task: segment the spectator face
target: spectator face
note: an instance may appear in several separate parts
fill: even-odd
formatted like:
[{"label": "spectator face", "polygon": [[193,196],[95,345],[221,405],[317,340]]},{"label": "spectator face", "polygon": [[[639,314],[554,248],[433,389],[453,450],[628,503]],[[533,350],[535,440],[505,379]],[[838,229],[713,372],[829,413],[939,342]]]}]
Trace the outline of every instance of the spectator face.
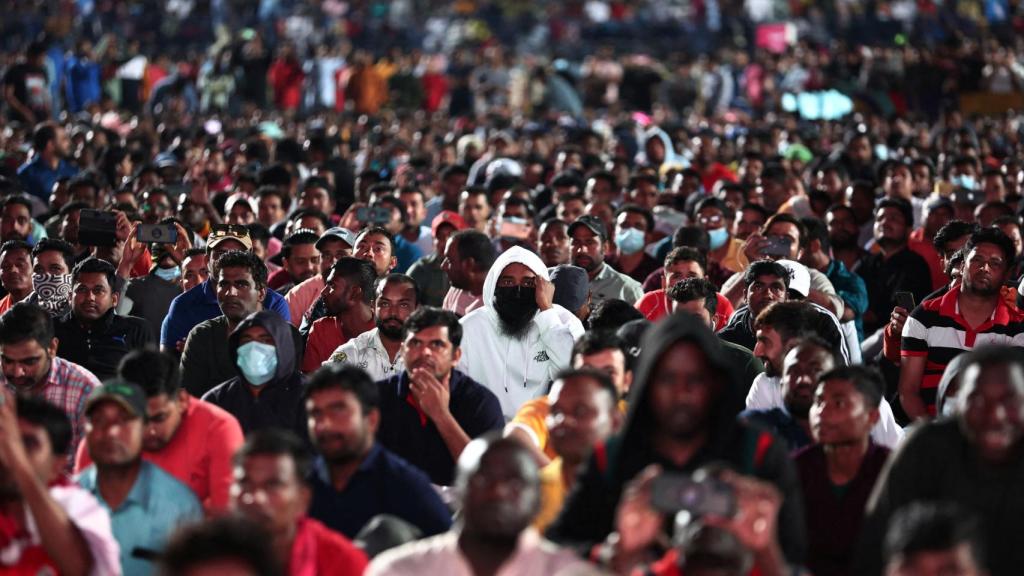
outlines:
[{"label": "spectator face", "polygon": [[318,216],[306,215],[297,220],[293,220],[288,224],[287,229],[286,236],[289,235],[299,229],[305,229],[310,230],[319,235],[320,235],[326,230],[323,222]]},{"label": "spectator face", "polygon": [[773,275],[763,275],[757,277],[747,288],[746,297],[751,314],[754,318],[771,303],[782,301],[786,300],[786,287],[783,279]]},{"label": "spectator face", "polygon": [[331,197],[327,190],[321,187],[312,187],[302,190],[299,201],[301,207],[314,209],[325,214],[330,214],[334,212],[334,205]]},{"label": "spectator face", "polygon": [[847,249],[856,247],[859,234],[859,228],[857,224],[853,212],[846,210],[840,209],[829,211],[826,215],[826,222],[828,230],[830,244],[836,248]]},{"label": "spectator face", "polygon": [[197,286],[209,278],[209,270],[207,266],[207,259],[205,254],[201,254],[186,258],[183,263],[182,279],[181,280],[183,291],[187,291]]},{"label": "spectator face", "polygon": [[113,292],[108,282],[107,275],[102,273],[88,273],[81,273],[72,286],[73,293],[72,304],[74,315],[79,321],[88,322],[93,322],[101,318],[117,304],[120,295]]},{"label": "spectator face", "polygon": [[869,188],[861,186],[850,186],[847,190],[847,204],[854,213],[856,221],[860,224],[866,223],[872,219],[874,214],[874,203],[875,199],[873,190]]},{"label": "spectator face", "polygon": [[325,285],[321,292],[321,297],[329,314],[334,315],[340,314],[350,309],[354,305],[356,298],[354,294],[355,286],[350,285],[345,278],[340,276],[332,270],[325,281]]},{"label": "spectator face", "polygon": [[27,240],[32,230],[32,223],[29,209],[22,205],[12,203],[3,208],[3,212],[0,216],[0,240],[4,241],[11,240]]},{"label": "spectator face", "polygon": [[227,216],[227,223],[234,225],[248,225],[255,222],[255,216],[252,212],[251,208],[247,202],[239,201],[233,205]]},{"label": "spectator face", "polygon": [[562,380],[556,381],[549,396],[550,410],[547,421],[552,446],[558,455],[571,462],[584,462],[589,456],[594,446],[608,438],[617,426],[618,412],[615,399],[592,378],[584,376],[577,376]]},{"label": "spectator face", "polygon": [[461,200],[459,208],[459,213],[469,227],[480,231],[484,231],[491,212],[485,194],[470,194],[464,191],[461,196]]},{"label": "spectator face", "polygon": [[887,196],[893,198],[900,198],[909,200],[911,196],[913,182],[910,168],[903,165],[892,166],[885,179],[884,188]]},{"label": "spectator face", "polygon": [[982,568],[977,565],[969,544],[961,543],[951,548],[942,550],[923,550],[907,555],[900,555],[890,561],[885,576],[941,576],[945,575],[968,576],[981,576],[987,574]]},{"label": "spectator face", "polygon": [[733,232],[733,236],[741,240],[747,239],[750,235],[760,232],[762,226],[764,225],[765,219],[759,212],[752,210],[740,210],[739,216],[734,225]]},{"label": "spectator face", "polygon": [[[17,432],[20,436],[31,469],[38,480],[45,485],[49,485],[59,478],[66,463],[65,455],[54,454],[52,444],[45,428],[19,419]],[[4,465],[0,463],[0,494],[9,500],[18,498],[20,494],[12,474],[9,474]]]},{"label": "spectator face", "polygon": [[861,442],[867,439],[872,428],[879,418],[878,409],[869,406],[866,399],[849,380],[834,378],[825,381],[818,385],[809,417],[812,433],[816,442],[825,445],[845,445]]},{"label": "spectator face", "polygon": [[469,276],[466,272],[466,266],[470,264],[462,260],[458,250],[458,246],[456,242],[449,240],[446,247],[445,253],[445,257],[441,265],[442,270],[446,273],[452,286],[459,289],[466,290],[470,288],[470,280]]},{"label": "spectator face", "polygon": [[417,309],[418,305],[415,288],[408,283],[393,280],[381,283],[378,289],[374,303],[374,313],[376,325],[382,335],[394,341],[404,339],[406,335],[404,325],[409,316]]},{"label": "spectator face", "polygon": [[816,382],[819,375],[833,368],[834,363],[829,353],[815,345],[802,345],[791,350],[785,355],[782,365],[782,381],[784,402],[787,409],[793,416],[799,419],[807,419],[814,399]]},{"label": "spectator face", "polygon": [[720,229],[724,227],[728,229],[732,227],[732,222],[728,221],[722,211],[716,207],[705,207],[697,214],[697,222],[698,226],[709,232]]},{"label": "spectator face", "polygon": [[528,527],[539,508],[540,502],[536,465],[526,453],[506,442],[489,447],[482,455],[478,463],[465,479],[465,496],[463,504],[465,531],[486,537],[490,541],[514,542],[521,532]]},{"label": "spectator face", "polygon": [[379,411],[374,409],[365,414],[356,394],[338,387],[324,389],[311,395],[305,404],[307,415],[308,433],[317,451],[331,464],[341,464],[350,462],[363,456],[371,447],[379,422]]},{"label": "spectator face", "polygon": [[245,267],[225,267],[220,270],[217,281],[217,299],[222,313],[233,323],[238,323],[246,317],[260,310],[265,294],[265,288],[257,286],[250,270]]},{"label": "spectator face", "polygon": [[449,338],[447,326],[433,326],[407,335],[403,347],[403,353],[408,373],[420,368],[428,370],[435,378],[442,381],[450,374],[451,370],[458,362],[461,356],[461,349],[453,346]]},{"label": "spectator face", "polygon": [[781,375],[783,354],[785,347],[780,334],[769,326],[764,326],[756,331],[756,342],[753,351],[754,356],[761,360],[765,366],[765,374],[770,377],[777,377]]},{"label": "spectator face", "polygon": [[888,207],[877,210],[874,226],[874,237],[879,244],[900,245],[906,241],[908,234],[908,225],[901,211],[895,208]]},{"label": "spectator face", "polygon": [[1022,249],[1022,240],[1020,228],[1017,224],[1011,223],[1004,223],[997,226],[1013,241],[1016,256],[1020,256]]},{"label": "spectator face", "polygon": [[861,136],[852,140],[847,148],[847,152],[851,159],[860,164],[866,164],[871,161],[873,154],[871,147],[870,140],[865,136]]},{"label": "spectator face", "polygon": [[933,188],[933,181],[930,170],[927,166],[918,164],[913,166],[911,170],[913,179],[914,192],[923,197],[931,193]]},{"label": "spectator face", "polygon": [[615,212],[610,203],[599,202],[595,201],[588,204],[585,209],[584,213],[597,218],[603,222],[607,231],[611,234],[614,230],[615,224]]},{"label": "spectator face", "polygon": [[275,342],[272,335],[264,328],[258,325],[254,325],[243,331],[239,336],[239,346],[252,342],[257,342],[273,346]]},{"label": "spectator face", "polygon": [[592,275],[598,271],[604,263],[604,251],[601,237],[585,226],[578,226],[572,233],[570,245],[572,257],[572,264],[585,270]]},{"label": "spectator face", "polygon": [[628,195],[630,202],[634,203],[649,210],[653,210],[657,205],[659,192],[655,183],[644,180],[636,182],[636,187],[631,190]]},{"label": "spectator face", "polygon": [[[766,230],[765,235],[768,237],[781,237],[789,239],[791,253],[783,258],[797,261],[800,242],[800,232],[798,227],[790,222],[775,222]],[[775,260],[782,259],[783,257],[769,255],[765,257]]]},{"label": "spectator face", "polygon": [[120,467],[137,462],[141,456],[143,432],[143,423],[141,418],[115,401],[106,401],[92,407],[88,415],[85,428],[87,445],[90,456],[98,467]]},{"label": "spectator face", "polygon": [[1001,175],[991,174],[983,178],[982,186],[986,201],[1003,201],[1007,193],[1006,181]]},{"label": "spectator face", "polygon": [[540,231],[540,243],[539,248],[541,257],[544,262],[545,266],[552,267],[562,264],[568,264],[570,261],[570,240],[567,234],[567,228],[564,224],[556,222],[552,222],[542,225]]},{"label": "spectator face", "polygon": [[947,223],[953,219],[954,214],[953,209],[947,206],[942,206],[935,209],[928,211],[924,219],[924,227],[926,237],[932,237]]},{"label": "spectator face", "polygon": [[352,254],[352,247],[344,241],[336,239],[328,239],[320,243],[319,251],[321,256],[319,270],[322,277],[326,278],[334,264],[342,257],[350,257]]},{"label": "spectator face", "polygon": [[572,198],[560,202],[556,211],[556,216],[561,220],[568,222],[574,221],[584,213],[585,205],[582,199]]},{"label": "spectator face", "polygon": [[984,460],[995,462],[1004,461],[1012,455],[1024,436],[1024,374],[1019,366],[1004,363],[984,366],[974,363],[965,369],[959,394],[961,427]]},{"label": "spectator face", "polygon": [[69,274],[70,271],[61,252],[54,250],[49,250],[41,253],[34,257],[33,268],[33,273],[38,274],[45,274],[62,275]]},{"label": "spectator face", "polygon": [[585,189],[585,196],[590,202],[609,203],[614,200],[617,195],[611,182],[603,178],[592,178],[587,181]]},{"label": "spectator face", "polygon": [[645,240],[650,231],[648,230],[647,221],[642,214],[632,211],[628,211],[619,215],[616,220],[616,236],[622,231],[628,229],[636,229],[642,231],[645,235]]},{"label": "spectator face", "polygon": [[662,354],[651,377],[650,409],[658,431],[663,434],[677,440],[692,439],[706,428],[715,391],[717,378],[711,371],[703,351],[695,344],[688,342],[677,342]]},{"label": "spectator face", "polygon": [[616,348],[609,348],[592,354],[582,355],[577,355],[574,360],[574,368],[588,367],[605,372],[613,382],[620,397],[625,396],[631,386],[633,374],[626,369],[626,359],[622,351]]},{"label": "spectator face", "polygon": [[967,254],[963,274],[964,290],[973,294],[992,297],[997,296],[1006,279],[1009,265],[1002,250],[993,244],[979,243]]},{"label": "spectator face", "polygon": [[49,143],[52,148],[52,152],[59,158],[65,158],[69,156],[71,152],[71,140],[64,128],[58,126],[55,131],[54,139]]},{"label": "spectator face", "polygon": [[704,278],[704,272],[700,267],[698,262],[686,260],[675,262],[665,267],[663,279],[663,289],[666,290],[677,283],[685,279],[692,278]]},{"label": "spectator face", "polygon": [[293,532],[298,519],[306,513],[310,498],[309,492],[303,481],[298,475],[293,458],[287,454],[254,454],[244,459],[234,470],[234,484],[232,488],[232,497],[233,507],[244,516],[261,525],[277,538],[285,537]]},{"label": "spectator face", "polygon": [[144,223],[151,224],[156,224],[162,219],[173,214],[172,206],[167,196],[161,193],[156,193],[148,192],[144,195],[143,202],[140,207]]},{"label": "spectator face", "polygon": [[308,244],[299,244],[292,247],[290,257],[282,259],[284,266],[287,271],[296,284],[300,283],[312,277],[320,271],[321,255],[313,243]]},{"label": "spectator face", "polygon": [[436,235],[434,237],[434,242],[433,244],[435,253],[443,257],[444,251],[448,240],[455,231],[455,227],[447,224],[438,226]]},{"label": "spectator face", "polygon": [[27,391],[44,381],[50,372],[52,358],[56,355],[57,341],[55,337],[46,348],[34,339],[29,339],[21,342],[5,344],[0,344],[0,361],[6,381],[18,391]]},{"label": "spectator face", "polygon": [[[274,224],[283,220],[285,216],[284,208],[280,197],[275,194],[267,194],[260,197],[258,201],[259,222],[269,228]],[[240,208],[237,202],[232,208],[231,214],[234,215],[237,207],[240,210],[238,218],[243,218],[240,212],[249,212],[244,205]]]},{"label": "spectator face", "polygon": [[380,234],[376,233],[369,233],[363,235],[357,240],[355,248],[355,257],[372,262],[378,277],[385,275],[398,263],[392,253],[391,246],[387,238]]},{"label": "spectator face", "polygon": [[426,210],[423,196],[417,192],[405,192],[399,194],[399,198],[404,204],[406,208],[406,221],[412,224],[417,225],[425,219],[426,215]]},{"label": "spectator face", "polygon": [[146,413],[147,417],[144,426],[143,449],[148,452],[154,452],[162,450],[174,436],[181,424],[187,403],[187,393],[180,390],[177,394],[169,395],[162,393],[147,399]]},{"label": "spectator face", "polygon": [[28,251],[19,249],[10,249],[0,255],[0,282],[5,290],[11,293],[16,293],[20,294],[32,290],[30,255]]}]

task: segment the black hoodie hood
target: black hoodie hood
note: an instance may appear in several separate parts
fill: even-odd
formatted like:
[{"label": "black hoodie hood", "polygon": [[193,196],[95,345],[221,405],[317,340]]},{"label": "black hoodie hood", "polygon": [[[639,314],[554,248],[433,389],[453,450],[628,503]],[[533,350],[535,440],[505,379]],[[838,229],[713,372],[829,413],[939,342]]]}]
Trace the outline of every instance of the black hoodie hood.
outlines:
[{"label": "black hoodie hood", "polygon": [[292,378],[298,372],[298,361],[292,332],[291,325],[276,312],[263,310],[252,314],[241,321],[229,337],[229,346],[232,363],[240,379],[245,380],[244,376],[237,365],[237,353],[241,333],[250,327],[259,326],[263,328],[273,337],[277,354],[277,365],[275,376],[268,384]]}]

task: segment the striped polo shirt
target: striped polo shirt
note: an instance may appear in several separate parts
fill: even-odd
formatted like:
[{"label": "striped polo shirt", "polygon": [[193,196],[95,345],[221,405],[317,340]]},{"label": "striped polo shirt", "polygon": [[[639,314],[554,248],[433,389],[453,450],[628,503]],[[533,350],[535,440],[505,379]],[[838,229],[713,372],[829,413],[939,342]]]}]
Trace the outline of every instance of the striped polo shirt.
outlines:
[{"label": "striped polo shirt", "polygon": [[926,363],[920,388],[920,393],[930,415],[935,415],[936,394],[939,382],[948,363],[960,353],[988,344],[1024,346],[1024,314],[1008,306],[1001,297],[992,315],[986,322],[974,329],[970,328],[959,309],[958,298],[961,287],[957,285],[942,296],[926,300],[911,313],[903,328],[901,356],[908,357],[926,356]]}]

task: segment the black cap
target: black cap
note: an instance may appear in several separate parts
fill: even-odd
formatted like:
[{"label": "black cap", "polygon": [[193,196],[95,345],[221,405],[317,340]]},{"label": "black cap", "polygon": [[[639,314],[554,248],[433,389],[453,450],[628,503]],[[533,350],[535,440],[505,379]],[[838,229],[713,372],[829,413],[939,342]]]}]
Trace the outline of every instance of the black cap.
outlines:
[{"label": "black cap", "polygon": [[94,388],[86,401],[84,414],[89,415],[93,408],[98,404],[105,401],[112,401],[117,403],[137,417],[145,419],[147,399],[143,390],[139,385],[120,378],[115,378],[104,382],[101,386]]},{"label": "black cap", "polygon": [[571,237],[574,230],[581,226],[584,226],[589,229],[595,234],[599,236],[604,240],[607,240],[607,230],[603,221],[595,216],[585,215],[580,217],[569,225],[566,233]]},{"label": "black cap", "polygon": [[549,277],[555,288],[553,303],[557,304],[575,314],[586,302],[589,291],[589,280],[587,272],[582,268],[572,265],[564,264],[553,267],[549,271]]}]

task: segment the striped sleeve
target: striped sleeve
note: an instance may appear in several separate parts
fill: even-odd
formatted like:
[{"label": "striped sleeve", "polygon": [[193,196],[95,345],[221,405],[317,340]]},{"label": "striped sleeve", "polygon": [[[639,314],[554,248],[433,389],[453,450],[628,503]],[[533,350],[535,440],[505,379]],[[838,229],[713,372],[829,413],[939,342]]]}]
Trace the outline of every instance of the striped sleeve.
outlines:
[{"label": "striped sleeve", "polygon": [[901,356],[926,356],[928,352],[928,328],[922,321],[921,314],[930,314],[919,307],[907,319],[903,328],[901,343]]}]

